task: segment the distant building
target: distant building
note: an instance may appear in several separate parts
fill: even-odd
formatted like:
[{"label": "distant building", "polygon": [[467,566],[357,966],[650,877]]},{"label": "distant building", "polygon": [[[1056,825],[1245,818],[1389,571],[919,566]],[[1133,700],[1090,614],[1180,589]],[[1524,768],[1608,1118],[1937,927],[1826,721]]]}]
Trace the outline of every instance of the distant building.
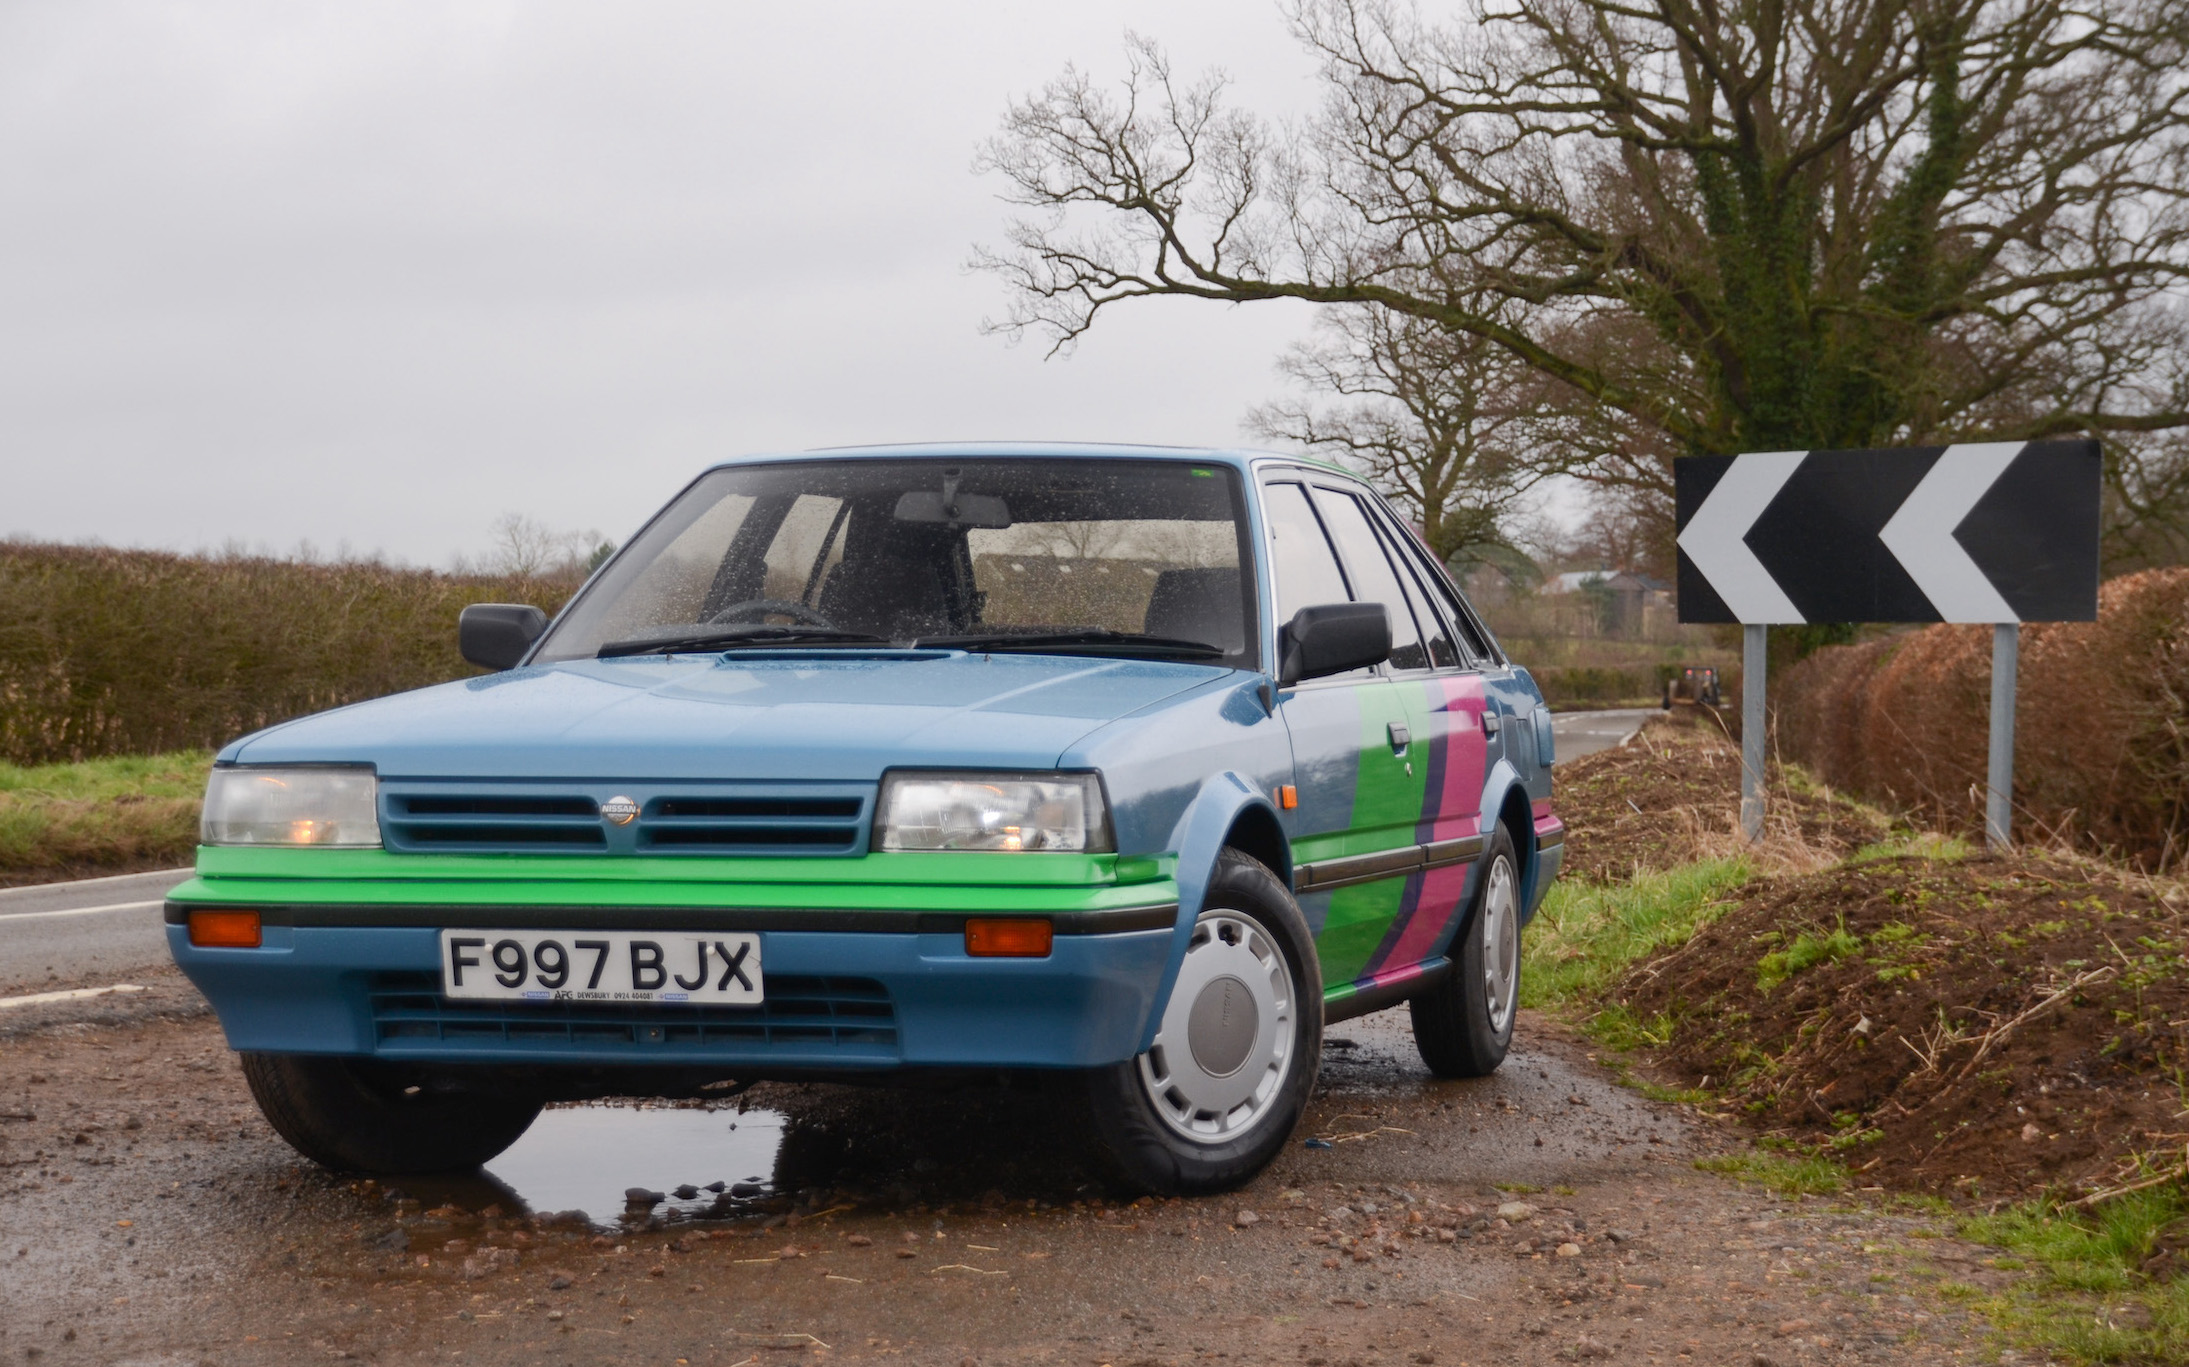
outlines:
[{"label": "distant building", "polygon": [[1652,619],[1674,608],[1674,596],[1671,584],[1630,570],[1606,569],[1566,571],[1547,578],[1540,592],[1547,596],[1584,595],[1598,607],[1594,614],[1598,631],[1605,636],[1639,636],[1655,624]]}]

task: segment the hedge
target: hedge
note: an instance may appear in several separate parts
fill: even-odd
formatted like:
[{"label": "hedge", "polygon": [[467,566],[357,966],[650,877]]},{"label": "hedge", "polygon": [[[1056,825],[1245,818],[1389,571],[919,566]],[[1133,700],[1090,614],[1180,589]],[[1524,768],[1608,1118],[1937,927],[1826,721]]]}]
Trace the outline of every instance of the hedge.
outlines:
[{"label": "hedge", "polygon": [[459,576],[366,563],[312,564],[239,556],[210,558],[131,550],[0,541],[0,759],[25,765],[216,747],[235,737],[298,715],[475,673],[457,654],[455,623],[462,606],[481,601],[533,602],[553,612],[574,589],[568,582]]}]

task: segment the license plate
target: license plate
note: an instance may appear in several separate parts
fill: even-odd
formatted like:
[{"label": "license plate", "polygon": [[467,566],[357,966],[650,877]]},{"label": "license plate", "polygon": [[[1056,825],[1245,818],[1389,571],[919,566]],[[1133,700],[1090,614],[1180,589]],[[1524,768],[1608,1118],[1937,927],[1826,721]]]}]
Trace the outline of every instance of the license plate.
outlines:
[{"label": "license plate", "polygon": [[560,1002],[757,1005],[763,1000],[759,937],[753,934],[688,932],[673,933],[493,931],[451,929],[440,931],[442,992],[449,999]]}]

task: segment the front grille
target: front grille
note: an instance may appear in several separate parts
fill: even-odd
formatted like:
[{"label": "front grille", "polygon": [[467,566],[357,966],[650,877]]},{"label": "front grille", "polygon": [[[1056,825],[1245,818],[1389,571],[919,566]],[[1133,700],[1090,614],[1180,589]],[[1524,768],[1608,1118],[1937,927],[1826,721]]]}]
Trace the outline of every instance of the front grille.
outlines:
[{"label": "front grille", "polygon": [[863,802],[857,797],[798,798],[794,797],[756,797],[752,798],[664,798],[654,805],[658,816],[671,819],[700,818],[736,819],[782,817],[793,818],[857,818],[863,813]]},{"label": "front grille", "polygon": [[[874,793],[871,783],[629,782],[512,783],[505,786],[399,779],[383,781],[382,830],[389,849],[406,852],[477,853],[842,856],[864,853]],[[638,819],[618,827],[601,816],[602,806],[614,797],[638,804]]]},{"label": "front grille", "polygon": [[581,795],[530,795],[390,793],[384,829],[395,846],[504,851],[546,847],[564,849],[606,849],[607,841],[597,802]]},{"label": "front grille", "polygon": [[639,820],[639,847],[749,852],[772,848],[817,853],[849,853],[857,847],[863,837],[866,798],[852,794],[811,796],[757,795],[745,796],[668,796],[647,804]]},{"label": "front grille", "polygon": [[893,1005],[885,988],[873,979],[771,975],[764,979],[765,1002],[756,1007],[474,1002],[445,1001],[433,974],[385,974],[374,981],[369,998],[376,1039],[382,1051],[402,1053],[512,1049],[628,1050],[656,1061],[680,1052],[809,1053],[821,1048],[851,1057],[884,1059],[896,1056],[898,1037]]}]

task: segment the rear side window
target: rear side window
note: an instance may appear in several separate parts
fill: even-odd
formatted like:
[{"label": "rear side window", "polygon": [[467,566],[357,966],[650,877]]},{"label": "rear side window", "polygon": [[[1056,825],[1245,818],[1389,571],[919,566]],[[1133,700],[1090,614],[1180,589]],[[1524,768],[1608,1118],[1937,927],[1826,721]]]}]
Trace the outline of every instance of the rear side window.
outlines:
[{"label": "rear side window", "polygon": [[1264,487],[1264,502],[1277,607],[1276,617],[1280,626],[1302,607],[1347,602],[1351,596],[1329,543],[1301,484],[1279,483]]},{"label": "rear side window", "polygon": [[1379,519],[1382,529],[1390,537],[1399,556],[1414,572],[1414,577],[1450,624],[1466,654],[1477,664],[1488,665],[1496,662],[1497,657],[1468,608],[1460,600],[1419,539],[1387,515]]},{"label": "rear side window", "polygon": [[1355,495],[1318,487],[1315,498],[1343,558],[1358,601],[1382,603],[1389,619],[1392,647],[1390,661],[1393,668],[1404,672],[1430,668],[1430,660],[1404,591],[1367,512]]},{"label": "rear side window", "polygon": [[1432,667],[1443,670],[1464,668],[1466,663],[1453,643],[1450,628],[1444,617],[1433,605],[1434,599],[1422,585],[1419,570],[1408,550],[1403,531],[1394,531],[1389,518],[1379,520],[1377,525],[1400,572],[1400,581],[1425,636]]}]

